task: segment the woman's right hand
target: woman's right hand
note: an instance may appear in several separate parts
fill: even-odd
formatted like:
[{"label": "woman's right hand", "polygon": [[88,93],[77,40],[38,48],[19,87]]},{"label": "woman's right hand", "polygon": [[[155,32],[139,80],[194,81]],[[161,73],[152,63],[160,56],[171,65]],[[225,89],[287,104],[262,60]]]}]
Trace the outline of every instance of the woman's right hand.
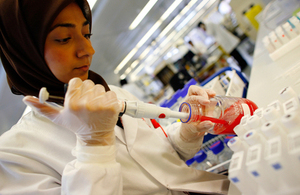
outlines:
[{"label": "woman's right hand", "polygon": [[83,82],[78,78],[72,78],[69,83],[68,90],[65,97],[64,107],[59,109],[46,103],[40,103],[38,98],[30,96],[26,96],[23,100],[26,104],[41,113],[55,123],[66,128],[67,128],[75,133],[80,141],[85,145],[113,145],[115,137],[114,132],[114,128],[117,122],[119,113],[121,109],[117,97],[115,93],[111,91],[106,92],[102,85],[96,85],[90,80],[86,80]]}]

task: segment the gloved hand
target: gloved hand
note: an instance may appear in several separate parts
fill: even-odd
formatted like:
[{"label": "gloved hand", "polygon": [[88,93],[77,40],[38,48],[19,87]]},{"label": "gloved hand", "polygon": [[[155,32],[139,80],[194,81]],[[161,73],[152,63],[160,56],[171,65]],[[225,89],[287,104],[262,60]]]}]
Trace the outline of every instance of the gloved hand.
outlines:
[{"label": "gloved hand", "polygon": [[121,109],[115,92],[109,91],[107,93],[102,85],[96,85],[90,80],[86,80],[83,82],[78,78],[74,78],[70,80],[67,92],[65,98],[64,107],[62,108],[54,107],[47,103],[41,104],[38,99],[31,96],[26,96],[23,100],[26,104],[41,113],[55,123],[68,129],[74,132],[82,145],[113,145],[115,137],[114,132],[114,128],[117,122],[118,115]]},{"label": "gloved hand", "polygon": [[[210,121],[205,121],[199,122],[201,121],[197,121],[195,122],[187,123],[183,123],[181,124],[180,133],[180,138],[185,142],[189,143],[194,142],[198,142],[198,140],[203,138],[204,134],[211,128],[215,125]],[[210,103],[209,99],[215,96],[216,95],[214,91],[210,89],[205,89],[198,86],[192,85],[189,89],[186,97],[183,101],[192,104],[199,104],[203,106],[204,107]]]}]

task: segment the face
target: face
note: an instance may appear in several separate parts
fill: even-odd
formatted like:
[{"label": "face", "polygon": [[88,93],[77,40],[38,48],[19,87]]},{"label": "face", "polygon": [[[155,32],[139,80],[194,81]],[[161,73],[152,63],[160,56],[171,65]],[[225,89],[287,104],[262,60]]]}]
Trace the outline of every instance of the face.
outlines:
[{"label": "face", "polygon": [[50,32],[47,36],[45,44],[44,53],[45,60],[48,66],[57,79],[67,84],[71,78],[78,77],[85,81],[88,77],[88,72],[92,59],[92,57],[95,52],[92,46],[90,39],[91,34],[89,28],[89,23],[84,16],[79,6],[75,3],[72,3],[62,10],[53,23]]}]

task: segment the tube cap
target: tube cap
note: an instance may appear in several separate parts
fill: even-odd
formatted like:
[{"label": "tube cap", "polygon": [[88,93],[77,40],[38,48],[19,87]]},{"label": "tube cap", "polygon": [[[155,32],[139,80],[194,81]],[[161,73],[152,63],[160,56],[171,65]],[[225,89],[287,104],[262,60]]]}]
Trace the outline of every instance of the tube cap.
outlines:
[{"label": "tube cap", "polygon": [[298,98],[298,96],[296,92],[291,88],[293,87],[286,87],[279,92],[281,100],[284,102],[287,101],[292,98]]},{"label": "tube cap", "polygon": [[199,163],[203,162],[207,157],[207,154],[202,150],[199,151],[199,153],[198,151],[194,157],[195,161]]},{"label": "tube cap", "polygon": [[285,127],[289,130],[287,131],[290,132],[299,131],[300,125],[300,121],[299,112],[296,111],[292,112],[291,112],[283,116],[282,115],[281,122],[284,126]]},{"label": "tube cap", "polygon": [[281,116],[280,112],[273,107],[268,107],[264,110],[263,114],[263,118],[267,121],[271,121],[279,119]]},{"label": "tube cap", "polygon": [[219,141],[214,142],[210,147],[210,150],[216,155],[220,153],[224,148],[224,146],[223,142]]},{"label": "tube cap", "polygon": [[280,114],[284,114],[283,109],[282,103],[278,100],[276,100],[267,105],[267,108],[272,107],[276,109]]},{"label": "tube cap", "polygon": [[243,149],[242,146],[242,141],[239,139],[241,138],[235,137],[231,139],[230,139],[228,143],[227,144],[230,149],[235,152],[239,151]]},{"label": "tube cap", "polygon": [[249,115],[245,115],[241,118],[240,125],[244,125],[247,124],[248,118],[251,116]]},{"label": "tube cap", "polygon": [[224,138],[224,142],[227,146],[229,141],[230,140],[235,137],[237,136],[234,135],[229,135]]},{"label": "tube cap", "polygon": [[253,129],[257,128],[261,126],[261,122],[259,117],[256,115],[251,116],[248,120],[248,123],[247,123],[251,129]]},{"label": "tube cap", "polygon": [[263,110],[263,108],[259,108],[254,111],[254,115],[256,115],[261,118],[263,115],[264,108]]},{"label": "tube cap", "polygon": [[251,146],[256,144],[261,143],[262,140],[261,139],[258,132],[254,130],[251,130],[247,132],[246,133],[243,138],[244,138],[244,139],[246,142],[247,143]]},{"label": "tube cap", "polygon": [[245,132],[246,131],[242,125],[238,125],[233,129],[236,134],[237,135],[242,138]]},{"label": "tube cap", "polygon": [[279,134],[279,128],[277,124],[275,123],[277,122],[271,121],[266,123],[262,126],[261,130],[263,133],[267,138],[271,138]]},{"label": "tube cap", "polygon": [[187,159],[186,163],[189,167],[191,165],[196,161],[194,160],[196,159],[192,158],[188,160]]}]

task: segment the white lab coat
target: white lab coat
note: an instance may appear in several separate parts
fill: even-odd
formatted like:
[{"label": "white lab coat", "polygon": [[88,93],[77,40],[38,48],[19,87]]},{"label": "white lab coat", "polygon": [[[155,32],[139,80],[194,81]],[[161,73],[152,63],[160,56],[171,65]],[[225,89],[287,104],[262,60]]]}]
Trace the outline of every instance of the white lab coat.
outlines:
[{"label": "white lab coat", "polygon": [[[18,123],[0,137],[0,195],[13,194],[48,194],[79,194],[128,194],[132,195],[151,194],[184,194],[177,191],[196,191],[220,193],[227,194],[228,181],[225,176],[200,171],[187,167],[184,161],[179,156],[174,147],[178,150],[182,158],[187,157],[194,153],[194,149],[183,149],[169,140],[160,128],[155,130],[148,119],[137,119],[124,115],[122,119],[124,130],[117,126],[115,127],[116,139],[116,146],[83,147],[76,144],[76,136],[70,131],[54,124],[44,117],[34,112],[29,112]],[[132,97],[124,90],[114,87],[110,88],[117,93],[119,98],[131,99]],[[169,138],[173,136],[177,129],[176,125],[168,129]],[[77,159],[70,153],[75,147],[74,153]]]},{"label": "white lab coat", "polygon": [[191,31],[188,35],[189,38],[192,42],[194,46],[192,46],[189,44],[187,44],[189,49],[194,53],[197,54],[202,54],[206,53],[207,49],[207,45],[206,47],[205,42],[206,37],[204,35],[203,30],[198,28],[195,28],[191,30]]},{"label": "white lab coat", "polygon": [[206,28],[206,33],[211,36],[213,36],[216,40],[217,43],[222,46],[222,47],[226,52],[230,54],[233,50],[234,49],[236,48],[240,41],[240,39],[235,36],[230,32],[222,26],[219,24],[211,23],[207,23],[205,24]]}]

